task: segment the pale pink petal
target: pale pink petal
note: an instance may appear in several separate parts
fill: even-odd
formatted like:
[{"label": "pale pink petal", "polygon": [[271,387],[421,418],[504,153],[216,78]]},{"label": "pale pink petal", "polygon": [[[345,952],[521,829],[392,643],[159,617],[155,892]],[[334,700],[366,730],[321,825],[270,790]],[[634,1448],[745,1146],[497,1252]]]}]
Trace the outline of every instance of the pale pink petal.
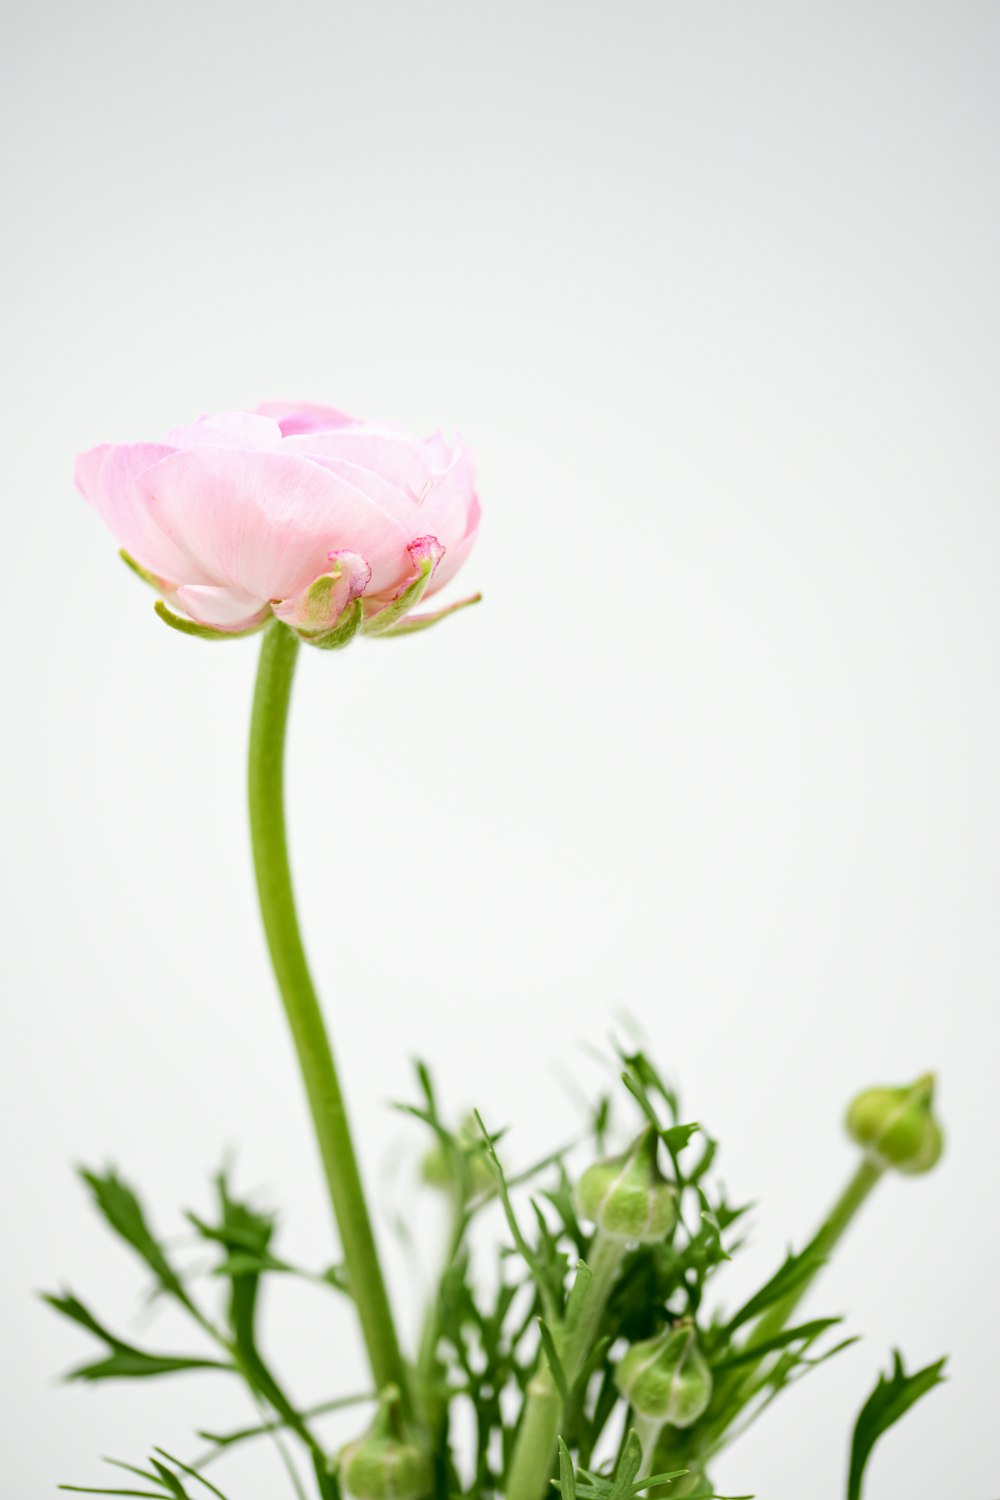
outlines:
[{"label": "pale pink petal", "polygon": [[478,499],[474,498],[474,507],[471,520],[470,529],[462,539],[448,547],[444,557],[435,570],[426,592],[425,597],[435,593],[445,586],[458,571],[467,557],[475,542],[478,529],[480,510]]},{"label": "pale pink petal", "polygon": [[457,448],[447,469],[432,474],[419,506],[422,526],[439,537],[450,551],[465,537],[478,521],[478,503],[475,490],[477,464],[474,455],[467,449]]},{"label": "pale pink petal", "polygon": [[166,534],[184,539],[184,545],[209,576],[195,580],[218,583],[257,600],[281,600],[293,595],[325,570],[331,551],[347,550],[361,553],[372,567],[372,589],[381,590],[404,576],[411,565],[405,548],[412,537],[358,489],[322,466],[286,453],[203,447],[174,453],[157,465],[142,487]]},{"label": "pale pink petal", "polygon": [[163,532],[137,483],[139,477],[176,451],[173,447],[155,444],[104,444],[80,454],[76,460],[75,477],[80,492],[98,512],[125,551],[150,573],[164,580],[208,582],[210,577],[199,569],[181,540],[175,540]]},{"label": "pale pink petal", "polygon": [[186,449],[203,446],[231,447],[249,449],[275,449],[281,441],[282,433],[278,424],[264,415],[240,412],[226,412],[200,417],[192,424],[174,429],[167,435],[167,440],[173,447]]},{"label": "pale pink petal", "polygon": [[268,605],[230,589],[203,585],[184,585],[177,589],[174,596],[186,613],[198,623],[225,631],[236,631],[251,627],[265,618],[269,610]]},{"label": "pale pink petal", "polygon": [[257,413],[273,419],[285,435],[299,434],[356,425],[355,419],[333,408],[309,403],[266,402],[256,408]]},{"label": "pale pink petal", "polygon": [[286,437],[282,445],[283,451],[302,453],[324,458],[345,460],[377,474],[403,492],[416,504],[421,503],[436,477],[450,462],[438,443],[417,441],[400,433],[367,425]]}]

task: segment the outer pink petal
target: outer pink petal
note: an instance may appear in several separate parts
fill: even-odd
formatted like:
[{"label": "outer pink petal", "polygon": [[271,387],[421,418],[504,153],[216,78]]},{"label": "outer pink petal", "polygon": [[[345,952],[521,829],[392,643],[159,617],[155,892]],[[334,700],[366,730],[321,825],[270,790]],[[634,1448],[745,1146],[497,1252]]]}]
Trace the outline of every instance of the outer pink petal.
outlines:
[{"label": "outer pink petal", "polygon": [[447,470],[433,474],[419,506],[424,526],[438,536],[451,552],[478,525],[479,507],[475,487],[477,465],[474,455],[467,449],[457,448]]},{"label": "outer pink petal", "polygon": [[473,495],[468,515],[468,529],[464,537],[448,546],[442,559],[435,570],[433,576],[424,596],[425,598],[438,591],[457,573],[474,545],[478,532],[481,510],[477,495]]},{"label": "outer pink petal", "polygon": [[330,551],[350,550],[364,555],[372,569],[372,589],[378,591],[404,576],[410,562],[405,548],[411,536],[350,483],[319,465],[286,453],[204,447],[173,453],[142,479],[142,489],[164,530],[195,557],[208,578],[194,580],[215,582],[256,600],[287,599],[325,570]]},{"label": "outer pink petal", "polygon": [[120,544],[142,567],[159,578],[176,581],[206,582],[210,579],[197,565],[183,545],[163,532],[138,484],[139,479],[159,462],[173,455],[176,449],[164,445],[148,444],[121,445],[105,444],[80,454],[76,461],[75,477],[79,490],[101,516]]},{"label": "outer pink petal", "polygon": [[267,402],[255,408],[258,414],[271,418],[278,424],[284,436],[356,425],[355,419],[334,408],[308,403]]},{"label": "outer pink petal", "polygon": [[237,631],[258,623],[267,615],[269,606],[230,589],[201,585],[184,585],[177,589],[174,596],[188,615],[197,622],[217,629]]},{"label": "outer pink petal", "polygon": [[184,449],[203,446],[230,447],[249,449],[275,449],[281,441],[282,435],[279,424],[263,415],[240,412],[226,412],[200,417],[192,424],[172,430],[167,436],[168,443],[175,447]]}]

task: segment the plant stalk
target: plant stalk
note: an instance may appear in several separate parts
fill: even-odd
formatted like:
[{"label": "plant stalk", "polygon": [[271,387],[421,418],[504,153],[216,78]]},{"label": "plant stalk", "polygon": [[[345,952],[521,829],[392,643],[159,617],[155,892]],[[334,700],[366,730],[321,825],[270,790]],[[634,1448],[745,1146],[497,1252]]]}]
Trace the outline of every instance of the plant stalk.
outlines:
[{"label": "plant stalk", "polygon": [[248,770],[250,828],[260,908],[274,971],[295,1046],[348,1274],[350,1292],[358,1313],[376,1389],[396,1384],[408,1403],[408,1383],[379,1259],[333,1053],[307,962],[296,913],[288,854],[284,802],[284,752],[289,705],[299,640],[288,628],[277,622],[263,634],[251,721]]},{"label": "plant stalk", "polygon": [[[543,1353],[539,1368],[529,1384],[523,1417],[515,1445],[506,1487],[506,1500],[541,1500],[554,1466],[563,1403],[547,1359]],[[591,1349],[625,1250],[625,1241],[597,1230],[588,1263],[592,1278],[576,1324],[566,1335],[560,1355],[567,1382],[571,1389]]]}]

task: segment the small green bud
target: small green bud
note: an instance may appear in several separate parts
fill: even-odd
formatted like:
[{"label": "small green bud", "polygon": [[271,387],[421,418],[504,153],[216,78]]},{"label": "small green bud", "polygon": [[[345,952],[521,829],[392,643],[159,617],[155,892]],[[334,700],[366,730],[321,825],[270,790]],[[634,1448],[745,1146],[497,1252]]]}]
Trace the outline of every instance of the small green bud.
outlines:
[{"label": "small green bud", "polygon": [[625,1240],[652,1243],[664,1239],[675,1226],[677,1215],[676,1192],[660,1170],[657,1159],[657,1134],[651,1126],[641,1134],[625,1154],[596,1162],[581,1175],[576,1190],[576,1206],[581,1217],[593,1223],[605,1233]]},{"label": "small green bud", "polygon": [[908,1174],[919,1174],[930,1170],[939,1160],[943,1147],[942,1130],[932,1111],[935,1080],[933,1074],[926,1074],[909,1087],[896,1088],[880,1087],[868,1089],[857,1096],[848,1109],[846,1123],[848,1134],[883,1166]]},{"label": "small green bud", "polygon": [[[495,1186],[495,1177],[485,1157],[482,1135],[473,1115],[463,1120],[458,1135],[458,1143],[466,1159],[469,1195],[474,1197],[492,1191]],[[421,1176],[427,1185],[444,1190],[457,1189],[456,1166],[452,1156],[441,1140],[437,1140],[421,1161]]]},{"label": "small green bud", "polygon": [[426,1453],[403,1434],[398,1409],[398,1393],[391,1387],[386,1393],[369,1431],[359,1439],[345,1446],[338,1456],[338,1466],[344,1486],[354,1500],[426,1500],[433,1487],[432,1469]]},{"label": "small green bud", "polygon": [[688,1428],[703,1414],[710,1402],[712,1391],[712,1377],[708,1364],[698,1348],[696,1330],[692,1319],[682,1319],[662,1335],[633,1345],[620,1362],[616,1374],[617,1388],[638,1414],[652,1421],[678,1428]]}]

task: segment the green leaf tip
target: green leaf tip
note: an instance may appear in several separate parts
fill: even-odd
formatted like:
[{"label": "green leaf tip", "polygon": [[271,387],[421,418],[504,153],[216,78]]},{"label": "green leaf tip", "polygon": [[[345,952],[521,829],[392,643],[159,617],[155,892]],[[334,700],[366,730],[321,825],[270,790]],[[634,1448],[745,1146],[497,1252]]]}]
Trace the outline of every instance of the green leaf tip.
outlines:
[{"label": "green leaf tip", "polygon": [[945,1379],[943,1374],[946,1358],[942,1358],[912,1374],[907,1374],[899,1351],[893,1351],[893,1367],[890,1376],[880,1374],[876,1385],[859,1413],[853,1434],[849,1474],[846,1495],[848,1500],[861,1500],[865,1472],[872,1452],[879,1438],[902,1418],[911,1407]]}]

